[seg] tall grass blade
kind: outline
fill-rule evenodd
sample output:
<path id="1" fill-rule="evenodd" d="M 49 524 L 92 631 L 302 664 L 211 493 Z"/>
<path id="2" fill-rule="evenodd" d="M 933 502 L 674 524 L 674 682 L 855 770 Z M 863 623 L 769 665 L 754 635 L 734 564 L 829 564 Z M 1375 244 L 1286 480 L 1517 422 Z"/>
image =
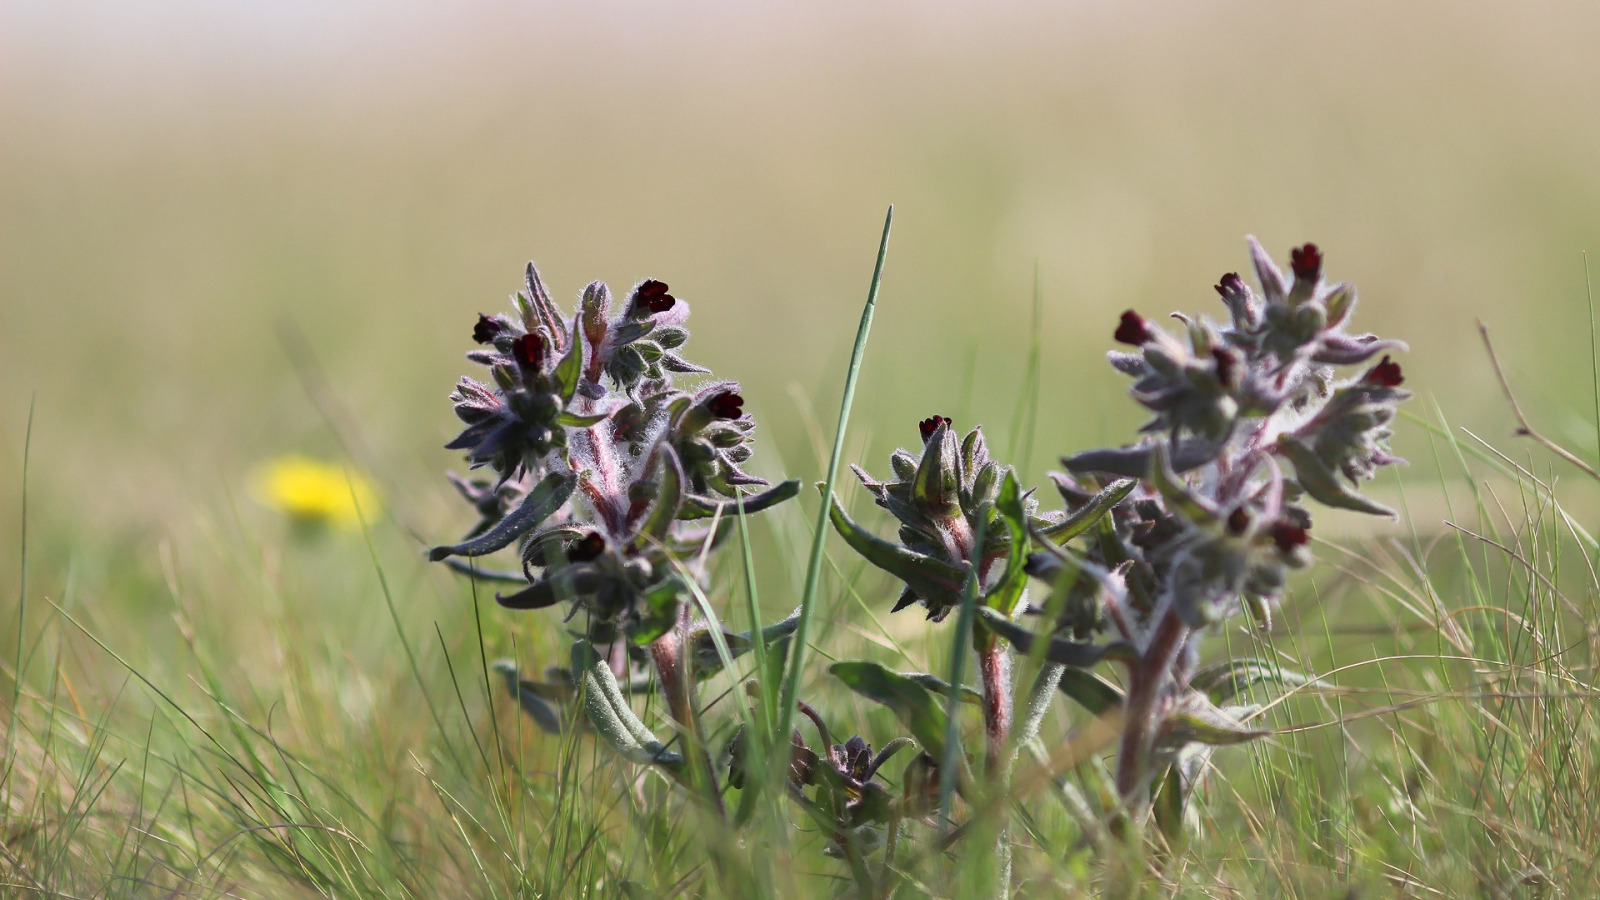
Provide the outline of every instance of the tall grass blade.
<path id="1" fill-rule="evenodd" d="M 827 470 L 808 562 L 800 606 L 800 617 L 786 667 L 775 740 L 780 740 L 792 730 L 801 675 L 804 667 L 811 619 L 813 615 L 832 498 L 844 445 L 846 431 L 860 368 L 877 301 L 892 224 L 893 205 L 887 212 L 866 303 L 863 310 L 846 376 L 836 432 Z M 776 762 L 772 767 L 774 782 L 784 777 L 782 771 Z"/>

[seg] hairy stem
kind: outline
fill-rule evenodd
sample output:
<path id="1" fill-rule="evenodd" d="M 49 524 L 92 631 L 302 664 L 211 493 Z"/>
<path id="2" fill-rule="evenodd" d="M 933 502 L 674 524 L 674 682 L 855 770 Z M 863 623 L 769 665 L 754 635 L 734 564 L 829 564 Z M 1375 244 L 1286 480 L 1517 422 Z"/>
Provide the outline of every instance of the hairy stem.
<path id="1" fill-rule="evenodd" d="M 1009 651 L 993 634 L 984 636 L 978 649 L 980 675 L 982 684 L 988 772 L 997 779 L 1003 778 L 1013 717 L 1011 663 Z"/>
<path id="2" fill-rule="evenodd" d="M 658 674 L 670 714 L 677 724 L 686 746 L 686 756 L 697 772 L 696 780 L 703 782 L 700 786 L 720 817 L 726 815 L 713 764 L 706 750 L 700 731 L 688 666 L 684 654 L 685 640 L 688 630 L 688 608 L 686 604 L 680 613 L 678 624 L 649 645 L 650 653 Z"/>
<path id="3" fill-rule="evenodd" d="M 1130 672 L 1126 703 L 1126 716 L 1117 761 L 1116 784 L 1120 799 L 1131 815 L 1138 819 L 1147 805 L 1152 753 L 1161 701 L 1173 682 L 1172 669 L 1189 631 L 1175 610 L 1169 608 L 1162 614 L 1141 657 Z"/>

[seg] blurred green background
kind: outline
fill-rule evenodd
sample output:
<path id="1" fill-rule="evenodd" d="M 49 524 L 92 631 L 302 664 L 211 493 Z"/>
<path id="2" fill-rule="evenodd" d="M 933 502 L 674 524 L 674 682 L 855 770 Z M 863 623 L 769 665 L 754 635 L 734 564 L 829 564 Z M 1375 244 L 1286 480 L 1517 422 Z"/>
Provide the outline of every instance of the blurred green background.
<path id="1" fill-rule="evenodd" d="M 530 257 L 567 301 L 589 280 L 663 279 L 695 308 L 689 356 L 742 383 L 761 424 L 757 472 L 818 477 L 813 411 L 828 432 L 885 206 L 898 210 L 881 307 L 864 371 L 851 455 L 875 468 L 933 412 L 987 424 L 1003 452 L 1022 392 L 1036 266 L 1043 296 L 1043 402 L 1028 475 L 1036 479 L 1059 453 L 1125 439 L 1138 418 L 1102 357 L 1120 310 L 1221 309 L 1209 286 L 1246 263 L 1243 235 L 1257 233 L 1279 257 L 1306 239 L 1324 247 L 1329 275 L 1360 285 L 1359 327 L 1408 338 L 1407 380 L 1458 423 L 1503 441 L 1510 423 L 1477 340 L 1474 316 L 1492 326 L 1525 402 L 1555 436 L 1578 441 L 1592 407 L 1582 251 L 1600 246 L 1600 6 L 1590 3 L 956 2 L 463 4 L 449 3 L 11 2 L 0 6 L 0 446 L 0 570 L 14 584 L 23 427 L 36 394 L 32 506 L 36 548 L 61 562 L 110 546 L 147 560 L 162 539 L 187 547 L 209 521 L 263 518 L 244 493 L 251 466 L 288 451 L 337 456 L 337 442 L 301 384 L 279 334 L 297 328 L 327 377 L 326 404 L 405 521 L 433 540 L 466 524 L 439 472 L 460 462 L 442 448 L 454 425 L 445 397 L 460 372 L 474 314 L 501 309 Z M 1397 442 L 1418 463 L 1402 477 L 1431 483 L 1428 445 L 1415 428 Z"/>

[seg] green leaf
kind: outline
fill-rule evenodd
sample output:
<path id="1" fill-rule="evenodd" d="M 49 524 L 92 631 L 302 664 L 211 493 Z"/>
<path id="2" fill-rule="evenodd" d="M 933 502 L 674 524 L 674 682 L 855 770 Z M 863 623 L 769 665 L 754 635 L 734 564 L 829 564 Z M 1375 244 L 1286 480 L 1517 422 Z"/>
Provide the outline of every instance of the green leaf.
<path id="1" fill-rule="evenodd" d="M 912 487 L 914 499 L 929 509 L 946 509 L 956 501 L 958 451 L 955 436 L 948 425 L 941 423 L 926 443 Z"/>
<path id="2" fill-rule="evenodd" d="M 691 494 L 685 494 L 679 512 L 679 520 L 690 520 L 713 517 L 720 506 L 724 518 L 736 513 L 736 500 L 714 498 Z M 762 492 L 744 497 L 743 506 L 745 513 L 749 514 L 762 511 L 797 496 L 801 487 L 800 479 L 790 479 Z"/>
<path id="3" fill-rule="evenodd" d="M 587 641 L 577 641 L 572 648 L 572 671 L 580 676 L 585 713 L 602 739 L 624 758 L 641 765 L 658 765 L 675 774 L 683 769 L 683 756 L 666 748 L 633 712 L 617 684 L 609 666 Z"/>
<path id="4" fill-rule="evenodd" d="M 950 696 L 951 686 L 947 681 L 930 673 L 914 672 L 902 672 L 902 676 L 915 682 L 930 691 L 946 697 Z M 958 699 L 962 702 L 980 706 L 982 702 L 982 694 L 978 690 L 967 685 L 963 685 L 960 690 Z"/>
<path id="5" fill-rule="evenodd" d="M 537 526 L 564 505 L 574 489 L 575 481 L 569 474 L 552 472 L 536 485 L 517 508 L 498 521 L 487 531 L 460 544 L 434 547 L 429 553 L 430 561 L 439 561 L 453 555 L 466 556 L 481 556 L 503 549 L 519 537 Z"/>
<path id="6" fill-rule="evenodd" d="M 529 332 L 534 329 L 535 323 L 528 318 L 529 311 L 537 314 L 537 324 L 541 324 L 549 331 L 553 340 L 559 343 L 562 338 L 561 329 L 562 317 L 547 289 L 544 285 L 534 264 L 530 261 L 526 270 L 525 277 L 529 310 L 523 310 L 524 326 Z M 523 304 L 517 303 L 520 310 Z"/>
<path id="7" fill-rule="evenodd" d="M 937 759 L 943 758 L 947 718 L 944 710 L 925 687 L 910 678 L 892 671 L 870 660 L 837 661 L 828 670 L 854 691 L 891 709 L 928 754 Z"/>
<path id="8" fill-rule="evenodd" d="M 1006 567 L 999 582 L 984 598 L 984 605 L 998 611 L 1008 618 L 1013 614 L 1025 591 L 1027 580 L 1025 569 L 1029 548 L 1027 516 L 1022 502 L 1020 489 L 1014 471 L 1008 468 L 1005 472 L 995 504 L 997 516 L 1008 532 L 1010 541 Z"/>
<path id="9" fill-rule="evenodd" d="M 1058 544 L 1063 544 L 1082 534 L 1092 527 L 1118 503 L 1128 496 L 1138 484 L 1135 479 L 1120 479 L 1113 482 L 1093 497 L 1085 506 L 1070 514 L 1061 522 L 1036 530 L 1038 534 Z"/>
<path id="10" fill-rule="evenodd" d="M 583 415 L 564 411 L 558 415 L 556 420 L 557 424 L 567 427 L 586 428 L 594 425 L 608 418 L 608 414 Z"/>
<path id="11" fill-rule="evenodd" d="M 1180 852 L 1187 838 L 1184 820 L 1185 796 L 1179 767 L 1175 764 L 1167 766 L 1163 774 L 1158 777 L 1152 805 L 1152 812 L 1156 825 L 1167 841 L 1170 849 Z"/>
<path id="12" fill-rule="evenodd" d="M 1246 658 L 1226 661 L 1201 669 L 1190 680 L 1190 686 L 1204 693 L 1216 704 L 1224 704 L 1238 696 L 1255 684 L 1272 684 L 1284 687 L 1296 687 L 1314 683 L 1316 679 L 1292 670 L 1288 670 L 1262 659 Z"/>
<path id="13" fill-rule="evenodd" d="M 835 499 L 830 498 L 830 519 L 835 529 L 853 549 L 873 564 L 904 582 L 923 598 L 937 601 L 958 595 L 966 575 L 962 570 L 942 561 L 879 538 L 864 530 L 847 515 Z"/>
<path id="14" fill-rule="evenodd" d="M 578 563 L 555 568 L 545 577 L 533 582 L 521 590 L 508 594 L 495 594 L 495 600 L 503 607 L 514 609 L 537 609 L 544 608 L 594 592 L 602 582 L 602 576 L 596 567 L 588 563 Z"/>
<path id="15" fill-rule="evenodd" d="M 1086 668 L 1106 659 L 1129 661 L 1137 659 L 1137 651 L 1131 645 L 1119 642 L 1103 645 L 1070 641 L 1054 636 L 1046 647 L 1043 659 L 1071 667 Z M 978 620 L 988 629 L 1013 644 L 1019 652 L 1025 655 L 1030 653 L 1038 636 L 990 607 L 978 607 Z"/>
<path id="16" fill-rule="evenodd" d="M 1149 478 L 1152 484 L 1165 500 L 1168 508 L 1182 513 L 1184 517 L 1197 524 L 1207 524 L 1215 521 L 1217 517 L 1214 511 L 1194 495 L 1187 484 L 1173 471 L 1167 443 L 1163 441 L 1155 444 L 1150 466 Z"/>
<path id="17" fill-rule="evenodd" d="M 629 629 L 629 637 L 635 644 L 644 645 L 656 640 L 677 624 L 679 605 L 686 590 L 685 586 L 676 576 L 670 576 L 640 592 L 640 620 Z"/>
<path id="18" fill-rule="evenodd" d="M 1087 670 L 1068 666 L 1063 670 L 1058 686 L 1060 690 L 1094 716 L 1099 717 L 1122 707 L 1125 699 L 1122 690 L 1102 677 Z"/>
<path id="19" fill-rule="evenodd" d="M 575 316 L 569 350 L 556 365 L 553 375 L 564 404 L 570 404 L 578 388 L 583 369 L 583 350 L 584 342 L 582 333 L 581 316 Z"/>
<path id="20" fill-rule="evenodd" d="M 1294 464 L 1297 480 L 1307 493 L 1327 506 L 1397 519 L 1398 515 L 1395 511 L 1364 496 L 1345 486 L 1313 450 L 1297 439 L 1284 434 L 1278 441 L 1276 448 Z"/>
<path id="21" fill-rule="evenodd" d="M 518 699 L 520 707 L 543 732 L 560 735 L 562 731 L 562 719 L 559 707 L 547 697 L 552 688 L 562 687 L 521 678 L 517 664 L 509 660 L 496 660 L 490 668 L 502 675 L 511 695 Z"/>
<path id="22" fill-rule="evenodd" d="M 1159 727 L 1156 743 L 1157 748 L 1177 750 L 1190 743 L 1201 743 L 1213 746 L 1222 746 L 1243 743 L 1270 735 L 1270 730 L 1254 729 L 1240 722 L 1232 710 L 1249 710 L 1249 707 L 1220 708 L 1199 695 L 1192 695 L 1189 702 L 1168 714 Z"/>
<path id="23" fill-rule="evenodd" d="M 635 548 L 640 548 L 651 539 L 658 542 L 664 540 L 680 506 L 684 474 L 676 452 L 669 443 L 661 443 L 657 450 L 657 467 L 659 474 L 656 496 L 653 504 L 639 525 L 638 534 L 632 542 Z"/>
<path id="24" fill-rule="evenodd" d="M 701 627 L 691 633 L 690 642 L 694 672 L 701 677 L 708 677 L 722 670 L 723 662 L 716 649 L 709 629 Z M 769 645 L 792 634 L 798 625 L 799 613 L 797 609 L 785 619 L 761 629 L 762 644 Z M 736 659 L 749 652 L 754 646 L 753 633 L 748 631 L 740 633 L 722 632 L 731 659 Z"/>

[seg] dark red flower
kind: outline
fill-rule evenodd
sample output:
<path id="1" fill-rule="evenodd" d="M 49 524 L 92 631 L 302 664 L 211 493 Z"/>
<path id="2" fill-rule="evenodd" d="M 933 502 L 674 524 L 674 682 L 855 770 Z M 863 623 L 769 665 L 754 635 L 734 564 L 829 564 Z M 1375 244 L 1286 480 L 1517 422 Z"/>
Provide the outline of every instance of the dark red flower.
<path id="1" fill-rule="evenodd" d="M 479 318 L 473 329 L 473 340 L 479 344 L 489 344 L 504 328 L 502 323 L 493 318 L 480 313 Z"/>
<path id="2" fill-rule="evenodd" d="M 541 369 L 544 359 L 546 349 L 544 339 L 536 332 L 521 335 L 512 342 L 512 355 L 522 366 L 535 370 Z"/>
<path id="3" fill-rule="evenodd" d="M 1279 550 L 1284 553 L 1288 553 L 1299 547 L 1304 546 L 1309 543 L 1308 529 L 1286 522 L 1281 521 L 1274 524 L 1272 531 L 1272 537 Z"/>
<path id="4" fill-rule="evenodd" d="M 1315 281 L 1320 275 L 1323 260 L 1322 255 L 1315 244 L 1308 243 L 1301 247 L 1291 250 L 1291 265 L 1296 279 L 1308 282 Z"/>
<path id="5" fill-rule="evenodd" d="M 1115 341 L 1135 346 L 1139 346 L 1152 339 L 1154 335 L 1150 325 L 1146 320 L 1130 308 L 1121 315 L 1118 326 L 1113 336 Z"/>
<path id="6" fill-rule="evenodd" d="M 930 438 L 941 424 L 948 427 L 952 420 L 948 417 L 934 415 L 919 422 L 919 430 L 924 443 Z"/>
<path id="7" fill-rule="evenodd" d="M 744 398 L 736 392 L 729 390 L 714 395 L 707 403 L 707 407 L 714 417 L 720 419 L 731 420 L 740 418 L 743 414 L 742 407 L 744 403 Z"/>
<path id="8" fill-rule="evenodd" d="M 643 304 L 652 313 L 664 312 L 672 308 L 675 303 L 675 299 L 668 291 L 668 284 L 652 279 L 641 283 L 635 291 L 634 304 Z"/>
<path id="9" fill-rule="evenodd" d="M 1364 375 L 1363 382 L 1380 386 L 1393 388 L 1401 386 L 1404 380 L 1401 367 L 1398 363 L 1392 361 L 1389 355 L 1385 355 L 1381 361 Z"/>
<path id="10" fill-rule="evenodd" d="M 1231 295 L 1243 292 L 1246 288 L 1243 280 L 1238 273 L 1231 272 L 1223 275 L 1214 289 L 1225 298 Z"/>
<path id="11" fill-rule="evenodd" d="M 566 552 L 567 557 L 570 562 L 587 562 L 598 558 L 605 549 L 606 542 L 603 536 L 597 532 L 590 532 L 585 536 L 569 545 Z"/>

